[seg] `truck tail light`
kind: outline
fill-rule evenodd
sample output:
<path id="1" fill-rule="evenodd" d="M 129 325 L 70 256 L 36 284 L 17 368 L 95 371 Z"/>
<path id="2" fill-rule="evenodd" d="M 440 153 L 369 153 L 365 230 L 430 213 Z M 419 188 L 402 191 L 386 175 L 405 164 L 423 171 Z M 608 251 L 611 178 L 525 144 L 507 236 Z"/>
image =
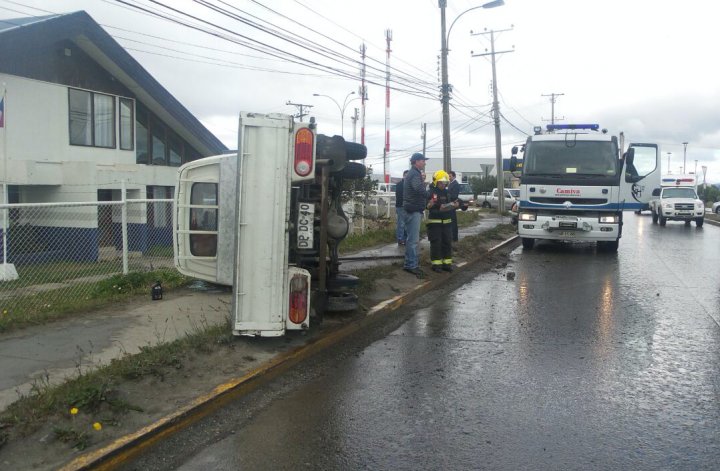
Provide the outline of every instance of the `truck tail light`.
<path id="1" fill-rule="evenodd" d="M 307 279 L 303 275 L 295 274 L 290 283 L 289 318 L 292 323 L 297 324 L 302 324 L 307 319 L 308 307 L 307 303 L 308 289 Z"/>
<path id="2" fill-rule="evenodd" d="M 312 131 L 307 128 L 302 128 L 297 131 L 295 141 L 295 153 L 294 168 L 297 175 L 304 177 L 310 174 L 313 170 L 313 158 L 314 136 Z"/>

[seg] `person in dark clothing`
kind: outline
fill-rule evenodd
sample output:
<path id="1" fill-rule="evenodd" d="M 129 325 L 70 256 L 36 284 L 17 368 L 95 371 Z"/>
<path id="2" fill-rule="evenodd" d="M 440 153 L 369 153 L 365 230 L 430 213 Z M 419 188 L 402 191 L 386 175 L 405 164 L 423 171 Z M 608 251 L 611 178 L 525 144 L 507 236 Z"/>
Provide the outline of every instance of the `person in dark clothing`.
<path id="1" fill-rule="evenodd" d="M 397 183 L 395 192 L 396 200 L 395 204 L 397 225 L 396 236 L 398 245 L 405 246 L 407 239 L 407 232 L 405 227 L 404 212 L 402 207 L 403 205 L 403 193 L 404 179 L 408 173 L 408 169 L 403 172 L 403 180 Z"/>
<path id="2" fill-rule="evenodd" d="M 420 226 L 427 201 L 427 193 L 422 176 L 427 158 L 422 153 L 414 153 L 411 158 L 411 168 L 404 180 L 403 189 L 403 209 L 405 220 L 405 226 L 407 233 L 404 270 L 420 277 L 423 273 L 419 266 L 419 257 L 417 248 L 420 234 Z"/>
<path id="3" fill-rule="evenodd" d="M 459 201 L 460 184 L 456 179 L 456 173 L 453 171 L 448 172 L 450 182 L 447 188 L 449 193 L 450 201 L 452 202 Z M 455 243 L 459 240 L 458 235 L 457 214 L 454 210 L 450 214 L 452 222 L 452 239 Z"/>
<path id="4" fill-rule="evenodd" d="M 427 207 L 429 212 L 426 224 L 431 247 L 431 258 L 432 270 L 436 272 L 452 271 L 452 231 L 450 214 L 454 213 L 459 205 L 457 200 L 452 202 L 446 185 L 450 182 L 447 172 L 440 170 L 433 175 L 433 181 L 429 189 Z"/>

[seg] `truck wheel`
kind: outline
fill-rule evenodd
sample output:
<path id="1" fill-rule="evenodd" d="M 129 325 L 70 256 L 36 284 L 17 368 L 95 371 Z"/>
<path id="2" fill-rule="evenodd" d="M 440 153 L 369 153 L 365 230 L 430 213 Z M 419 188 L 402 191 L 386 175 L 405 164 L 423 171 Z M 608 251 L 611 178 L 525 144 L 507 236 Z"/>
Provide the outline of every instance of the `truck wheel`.
<path id="1" fill-rule="evenodd" d="M 690 227 L 691 223 L 691 222 L 692 221 L 688 220 L 684 222 L 685 227 Z"/>
<path id="2" fill-rule="evenodd" d="M 358 287 L 360 283 L 359 278 L 355 276 L 347 274 L 337 274 L 336 276 L 328 278 L 326 281 L 326 286 L 329 292 L 340 292 L 354 289 Z"/>
<path id="3" fill-rule="evenodd" d="M 657 214 L 653 209 L 652 214 L 652 221 L 653 223 L 657 223 L 658 221 L 658 216 Z"/>
<path id="4" fill-rule="evenodd" d="M 619 245 L 619 240 L 615 240 L 613 241 L 601 241 L 597 243 L 597 247 L 599 251 L 614 253 L 618 251 Z"/>
<path id="5" fill-rule="evenodd" d="M 659 222 L 660 226 L 665 226 L 667 221 L 667 220 L 661 213 L 659 216 Z"/>
<path id="6" fill-rule="evenodd" d="M 704 218 L 699 218 L 697 219 L 696 220 L 696 226 L 698 227 L 702 227 L 704 223 Z M 689 226 L 689 223 L 688 224 Z"/>
<path id="7" fill-rule="evenodd" d="M 335 312 L 344 312 L 353 311 L 357 309 L 359 305 L 358 296 L 350 293 L 342 293 L 340 294 L 328 294 L 326 301 L 325 310 Z"/>
<path id="8" fill-rule="evenodd" d="M 490 203 L 486 202 L 483 202 L 482 205 L 483 208 L 489 208 L 491 207 Z"/>
<path id="9" fill-rule="evenodd" d="M 348 162 L 343 169 L 336 172 L 332 172 L 331 175 L 336 178 L 343 179 L 363 179 L 366 175 L 366 171 L 365 166 L 360 163 L 354 162 Z"/>
<path id="10" fill-rule="evenodd" d="M 345 141 L 346 155 L 346 160 L 361 160 L 366 158 L 367 154 L 367 147 L 364 145 L 352 142 Z"/>
<path id="11" fill-rule="evenodd" d="M 524 249 L 531 250 L 533 249 L 535 243 L 535 239 L 529 238 L 522 238 L 522 244 Z"/>

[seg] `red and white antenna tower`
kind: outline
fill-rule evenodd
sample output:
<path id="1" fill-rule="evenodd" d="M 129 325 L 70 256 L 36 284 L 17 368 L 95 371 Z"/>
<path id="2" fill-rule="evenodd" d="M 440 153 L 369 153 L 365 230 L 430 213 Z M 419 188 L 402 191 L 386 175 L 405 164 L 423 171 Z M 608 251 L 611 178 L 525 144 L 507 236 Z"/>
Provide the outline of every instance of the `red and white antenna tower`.
<path id="1" fill-rule="evenodd" d="M 366 67 L 365 63 L 366 51 L 366 46 L 363 42 L 360 47 L 361 57 L 362 57 L 361 74 L 362 81 L 361 82 L 360 96 L 361 98 L 361 144 L 365 146 L 365 123 L 366 109 L 367 91 L 365 78 L 366 76 Z"/>
<path id="2" fill-rule="evenodd" d="M 385 142 L 383 162 L 384 172 L 384 180 L 386 184 L 390 182 L 389 170 L 387 167 L 387 158 L 390 148 L 390 133 L 389 129 L 390 117 L 390 52 L 391 54 L 390 43 L 392 40 L 392 30 L 388 29 L 386 32 L 387 47 L 386 52 L 386 96 L 385 119 Z"/>

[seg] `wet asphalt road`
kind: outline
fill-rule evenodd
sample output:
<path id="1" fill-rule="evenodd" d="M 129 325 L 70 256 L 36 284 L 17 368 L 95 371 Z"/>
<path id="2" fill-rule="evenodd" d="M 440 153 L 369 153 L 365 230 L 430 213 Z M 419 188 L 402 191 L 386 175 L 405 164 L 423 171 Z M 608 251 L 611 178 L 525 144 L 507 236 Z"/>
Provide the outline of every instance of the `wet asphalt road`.
<path id="1" fill-rule="evenodd" d="M 720 470 L 720 228 L 709 226 L 699 229 L 672 222 L 664 228 L 652 224 L 648 215 L 627 214 L 625 230 L 618 254 L 596 253 L 594 246 L 539 243 L 533 251 L 514 250 L 507 265 L 469 279 L 462 286 L 415 309 L 386 332 L 349 347 L 350 354 L 339 355 L 330 350 L 164 444 L 128 469 L 230 470 L 257 469 L 638 470 Z M 507 280 L 507 271 L 515 272 L 515 280 Z"/>

